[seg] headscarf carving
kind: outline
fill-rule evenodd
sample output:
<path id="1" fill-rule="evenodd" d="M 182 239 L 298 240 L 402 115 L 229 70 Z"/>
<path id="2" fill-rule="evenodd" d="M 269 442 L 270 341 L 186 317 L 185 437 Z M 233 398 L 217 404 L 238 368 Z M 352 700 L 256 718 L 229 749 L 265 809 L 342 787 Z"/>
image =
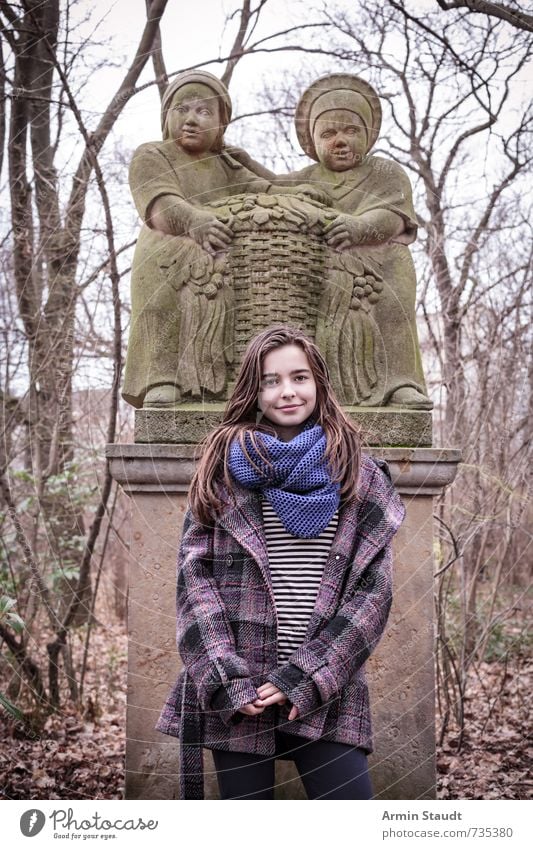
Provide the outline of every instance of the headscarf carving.
<path id="1" fill-rule="evenodd" d="M 342 109 L 350 111 L 358 116 L 367 130 L 367 153 L 375 143 L 379 134 L 382 116 L 381 105 L 376 91 L 370 84 L 355 75 L 345 74 L 332 74 L 321 78 L 313 83 L 303 94 L 296 109 L 296 131 L 302 149 L 314 160 L 319 161 L 313 139 L 314 128 L 317 120 L 325 112 Z"/>
<path id="2" fill-rule="evenodd" d="M 162 99 L 161 110 L 161 126 L 164 140 L 168 138 L 167 125 L 167 118 L 170 106 L 177 92 L 187 85 L 189 95 L 203 97 L 215 96 L 219 104 L 219 110 L 221 126 L 221 138 L 231 119 L 232 105 L 229 93 L 225 85 L 217 77 L 206 71 L 186 71 L 176 76 L 166 89 Z"/>

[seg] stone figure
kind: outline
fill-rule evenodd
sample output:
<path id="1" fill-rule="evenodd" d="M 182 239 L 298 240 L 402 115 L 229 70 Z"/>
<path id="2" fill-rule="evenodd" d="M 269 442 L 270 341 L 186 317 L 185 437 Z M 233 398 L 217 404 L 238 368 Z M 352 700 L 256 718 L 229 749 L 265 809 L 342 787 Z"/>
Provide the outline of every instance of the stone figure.
<path id="1" fill-rule="evenodd" d="M 415 315 L 416 275 L 408 245 L 416 238 L 417 226 L 409 180 L 403 169 L 394 161 L 368 154 L 378 138 L 381 122 L 381 109 L 378 94 L 368 83 L 353 75 L 334 74 L 319 79 L 308 88 L 301 98 L 296 111 L 296 128 L 301 147 L 316 163 L 290 175 L 294 181 L 310 183 L 326 191 L 339 214 L 324 228 L 324 238 L 333 251 L 330 255 L 329 269 L 319 309 L 316 340 L 325 355 L 337 390 L 345 404 L 392 405 L 418 409 L 431 409 L 432 403 L 427 396 L 420 357 Z"/>
<path id="2" fill-rule="evenodd" d="M 225 285 L 223 251 L 231 239 L 231 230 L 206 206 L 209 202 L 239 191 L 268 189 L 270 185 L 222 151 L 223 134 L 231 115 L 231 103 L 227 90 L 217 78 L 206 71 L 180 73 L 166 91 L 162 103 L 163 141 L 143 144 L 136 150 L 130 168 L 130 186 L 138 212 L 144 222 L 135 251 L 132 273 L 132 315 L 122 397 L 134 406 L 169 406 L 188 393 L 197 394 L 203 389 L 216 395 L 225 385 L 228 360 L 231 356 L 231 311 L 227 309 L 228 291 Z"/>

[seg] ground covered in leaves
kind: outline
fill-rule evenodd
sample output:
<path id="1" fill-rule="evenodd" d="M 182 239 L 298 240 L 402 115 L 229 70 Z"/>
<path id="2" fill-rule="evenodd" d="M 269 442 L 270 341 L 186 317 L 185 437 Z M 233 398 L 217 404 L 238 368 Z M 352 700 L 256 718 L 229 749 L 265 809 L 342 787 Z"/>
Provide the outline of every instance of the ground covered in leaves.
<path id="1" fill-rule="evenodd" d="M 123 626 L 116 625 L 98 629 L 93 633 L 82 711 L 66 701 L 60 714 L 49 717 L 39 732 L 28 733 L 0 710 L 0 797 L 6 799 L 119 799 L 123 797 L 125 740 L 126 635 Z M 530 799 L 532 786 L 528 772 L 532 753 L 528 741 L 529 700 L 533 687 L 532 664 L 518 656 L 511 661 L 480 664 L 471 676 L 465 699 L 465 725 L 461 740 L 457 728 L 450 728 L 438 753 L 438 799 Z"/>
<path id="2" fill-rule="evenodd" d="M 531 693 L 533 689 L 533 662 L 522 656 L 516 656 L 506 662 L 480 663 L 471 672 L 464 702 L 464 728 L 462 736 L 457 728 L 449 730 L 438 753 L 438 799 L 528 799 L 532 797 L 533 785 L 531 770 L 533 751 L 531 732 Z"/>
<path id="3" fill-rule="evenodd" d="M 123 799 L 125 746 L 127 643 L 124 625 L 112 625 L 95 629 L 91 637 L 82 709 L 75 707 L 65 694 L 61 712 L 46 719 L 43 727 L 27 732 L 20 723 L 9 718 L 0 709 L 0 799 Z"/>

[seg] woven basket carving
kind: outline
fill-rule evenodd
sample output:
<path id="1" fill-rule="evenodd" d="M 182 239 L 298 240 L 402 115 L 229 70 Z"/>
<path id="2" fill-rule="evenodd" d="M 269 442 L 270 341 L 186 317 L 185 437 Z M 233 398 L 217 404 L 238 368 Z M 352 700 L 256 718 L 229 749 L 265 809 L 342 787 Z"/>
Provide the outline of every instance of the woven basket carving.
<path id="1" fill-rule="evenodd" d="M 298 326 L 314 338 L 316 327 L 316 313 L 323 281 L 325 249 L 318 237 L 287 232 L 244 230 L 235 237 L 229 253 L 229 266 L 234 288 L 235 314 L 234 318 L 236 359 L 240 361 L 247 343 L 253 335 L 273 324 L 290 324 Z"/>
<path id="2" fill-rule="evenodd" d="M 212 204 L 217 210 L 217 215 L 228 221 L 235 234 L 227 258 L 227 268 L 233 289 L 234 307 L 234 365 L 238 367 L 248 341 L 257 333 L 274 324 L 290 324 L 298 326 L 314 338 L 319 300 L 323 289 L 327 250 L 321 236 L 325 220 L 332 214 L 319 204 L 293 196 L 259 194 L 236 196 L 218 205 Z"/>

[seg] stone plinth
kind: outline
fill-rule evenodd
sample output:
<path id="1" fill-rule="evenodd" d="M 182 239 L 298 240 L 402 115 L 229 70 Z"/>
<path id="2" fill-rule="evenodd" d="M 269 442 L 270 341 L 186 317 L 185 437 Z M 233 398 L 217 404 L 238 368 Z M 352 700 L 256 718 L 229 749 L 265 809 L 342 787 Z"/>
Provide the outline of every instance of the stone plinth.
<path id="1" fill-rule="evenodd" d="M 372 453 L 387 460 L 407 510 L 406 519 L 394 541 L 394 600 L 386 632 L 367 666 L 371 697 L 375 749 L 370 759 L 375 794 L 378 798 L 399 799 L 435 798 L 435 692 L 433 650 L 433 539 L 432 498 L 454 479 L 460 456 L 459 451 L 424 448 L 376 448 Z M 187 490 L 194 463 L 194 445 L 175 444 L 108 445 L 107 450 L 112 475 L 132 498 L 132 511 L 128 611 L 129 640 L 126 779 L 126 798 L 169 799 L 177 797 L 178 741 L 154 731 L 156 719 L 180 668 L 175 642 L 175 577 L 176 555 L 186 504 Z M 277 798 L 306 798 L 292 764 L 281 762 L 277 767 L 283 786 L 277 792 Z M 210 755 L 205 753 L 206 798 L 217 798 L 216 781 Z"/>
<path id="2" fill-rule="evenodd" d="M 225 403 L 181 404 L 174 409 L 141 409 L 135 411 L 135 443 L 159 443 L 196 444 L 220 423 Z M 432 417 L 431 412 L 419 410 L 409 410 L 392 407 L 343 407 L 344 411 L 360 425 L 364 442 L 370 446 L 410 446 L 423 447 L 432 445 Z"/>

